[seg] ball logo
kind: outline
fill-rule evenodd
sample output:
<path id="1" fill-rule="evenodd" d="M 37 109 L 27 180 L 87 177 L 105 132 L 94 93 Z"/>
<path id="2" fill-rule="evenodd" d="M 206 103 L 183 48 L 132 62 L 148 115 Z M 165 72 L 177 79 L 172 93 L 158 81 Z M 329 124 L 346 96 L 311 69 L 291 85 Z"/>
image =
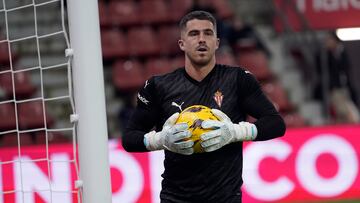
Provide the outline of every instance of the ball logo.
<path id="1" fill-rule="evenodd" d="M 204 152 L 203 148 L 201 146 L 201 141 L 200 136 L 204 133 L 209 131 L 212 129 L 205 129 L 201 127 L 202 122 L 205 120 L 218 120 L 218 118 L 212 113 L 210 108 L 205 106 L 199 105 L 194 105 L 187 108 L 181 112 L 178 119 L 175 123 L 187 123 L 188 127 L 189 132 L 190 131 L 191 135 L 190 139 L 194 141 L 194 153 L 200 153 Z"/>

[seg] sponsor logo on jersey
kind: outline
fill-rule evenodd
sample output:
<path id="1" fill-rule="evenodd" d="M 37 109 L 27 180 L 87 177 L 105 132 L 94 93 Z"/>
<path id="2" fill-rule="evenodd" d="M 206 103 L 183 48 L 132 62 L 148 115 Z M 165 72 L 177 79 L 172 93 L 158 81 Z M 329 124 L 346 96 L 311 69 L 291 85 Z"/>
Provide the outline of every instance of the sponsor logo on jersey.
<path id="1" fill-rule="evenodd" d="M 183 101 L 180 105 L 175 102 L 172 102 L 171 105 L 179 108 L 181 112 L 182 110 L 182 106 L 184 103 Z"/>
<path id="2" fill-rule="evenodd" d="M 213 98 L 214 98 L 215 101 L 219 108 L 220 107 L 221 107 L 224 95 L 223 95 L 221 91 L 217 90 L 214 94 Z"/>
<path id="3" fill-rule="evenodd" d="M 140 101 L 147 105 L 148 105 L 149 101 L 144 97 L 140 95 L 140 94 L 139 92 L 137 96 Z"/>

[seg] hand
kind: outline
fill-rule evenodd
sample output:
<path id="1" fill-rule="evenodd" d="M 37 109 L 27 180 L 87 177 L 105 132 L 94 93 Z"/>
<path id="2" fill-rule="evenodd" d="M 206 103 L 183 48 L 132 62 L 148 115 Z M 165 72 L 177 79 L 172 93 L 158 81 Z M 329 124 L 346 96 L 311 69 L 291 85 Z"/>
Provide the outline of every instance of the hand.
<path id="1" fill-rule="evenodd" d="M 211 120 L 206 120 L 202 122 L 202 127 L 206 129 L 214 129 L 210 131 L 202 134 L 200 138 L 202 139 L 201 146 L 203 147 L 204 151 L 209 152 L 214 151 L 230 143 L 240 141 L 250 140 L 254 140 L 257 134 L 257 130 L 255 125 L 247 122 L 241 122 L 237 124 L 232 123 L 231 119 L 224 113 L 222 111 L 215 109 L 211 109 L 212 113 L 221 121 Z"/>
<path id="2" fill-rule="evenodd" d="M 144 135 L 144 142 L 147 149 L 151 151 L 155 150 L 166 149 L 173 152 L 182 154 L 186 155 L 190 155 L 194 152 L 193 148 L 194 142 L 191 140 L 183 140 L 187 138 L 190 138 L 191 134 L 186 123 L 181 123 L 175 124 L 179 116 L 179 113 L 175 113 L 167 119 L 163 127 L 162 131 L 158 132 L 152 131 Z"/>

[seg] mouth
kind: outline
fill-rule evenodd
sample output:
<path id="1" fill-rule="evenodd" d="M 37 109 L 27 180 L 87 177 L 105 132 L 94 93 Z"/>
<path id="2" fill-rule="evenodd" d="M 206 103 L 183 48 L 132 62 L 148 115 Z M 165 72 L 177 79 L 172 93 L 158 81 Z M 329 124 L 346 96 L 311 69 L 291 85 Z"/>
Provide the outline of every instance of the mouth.
<path id="1" fill-rule="evenodd" d="M 197 48 L 196 51 L 201 52 L 207 52 L 208 51 L 208 47 L 204 46 L 201 46 Z"/>

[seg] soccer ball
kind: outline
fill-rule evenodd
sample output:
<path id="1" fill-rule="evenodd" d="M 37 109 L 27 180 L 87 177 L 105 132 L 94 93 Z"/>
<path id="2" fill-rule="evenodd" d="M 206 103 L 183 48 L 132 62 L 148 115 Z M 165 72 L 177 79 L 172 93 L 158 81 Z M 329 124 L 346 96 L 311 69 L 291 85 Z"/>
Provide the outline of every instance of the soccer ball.
<path id="1" fill-rule="evenodd" d="M 176 122 L 177 123 L 187 123 L 189 131 L 190 131 L 192 135 L 189 139 L 193 140 L 194 142 L 194 153 L 200 153 L 204 152 L 203 148 L 201 146 L 201 141 L 200 136 L 204 133 L 212 130 L 210 129 L 204 129 L 200 126 L 204 120 L 220 120 L 212 113 L 210 108 L 202 105 L 194 105 L 185 109 L 180 113 L 179 117 Z"/>

